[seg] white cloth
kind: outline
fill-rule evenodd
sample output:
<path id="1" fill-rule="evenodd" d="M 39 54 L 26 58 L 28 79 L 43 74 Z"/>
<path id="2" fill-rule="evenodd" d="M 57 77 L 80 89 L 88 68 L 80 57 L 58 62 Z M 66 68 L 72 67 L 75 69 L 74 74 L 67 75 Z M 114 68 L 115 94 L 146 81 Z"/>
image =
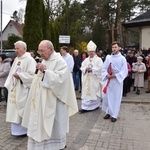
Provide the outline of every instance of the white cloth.
<path id="1" fill-rule="evenodd" d="M 74 89 L 73 81 L 67 65 L 59 53 L 54 52 L 50 57 L 48 60 L 43 60 L 42 62 L 46 67 L 47 69 L 43 75 L 43 73 L 39 71 L 37 75 L 36 74 L 32 83 L 27 103 L 24 114 L 25 116 L 22 122 L 23 126 L 28 128 L 28 136 L 38 142 L 42 142 L 48 140 L 50 140 L 52 135 L 54 123 L 55 122 L 54 120 L 56 115 L 57 101 L 61 101 L 62 102 L 67 106 L 68 114 L 67 118 L 72 115 L 79 111 L 78 110 L 78 109 L 76 97 Z M 66 125 L 67 128 L 69 124 L 69 120 L 68 118 Z M 28 116 L 30 116 L 30 120 L 29 118 Z M 53 131 L 56 132 L 58 131 Z"/>
<path id="2" fill-rule="evenodd" d="M 101 58 L 100 58 L 96 55 L 92 58 L 89 57 L 85 59 L 82 63 L 82 65 L 80 69 L 81 69 L 82 73 L 82 93 L 81 98 L 85 100 L 97 100 L 97 96 L 101 98 L 102 91 L 101 93 L 102 87 L 102 83 L 101 74 L 103 62 Z M 90 67 L 92 68 L 92 72 L 90 73 L 86 72 L 86 68 L 87 68 Z"/>
<path id="3" fill-rule="evenodd" d="M 98 96 L 96 101 L 95 99 L 94 101 L 92 100 L 84 100 L 83 98 L 82 102 L 81 107 L 83 110 L 93 110 L 99 107 L 101 107 L 101 100 Z"/>
<path id="4" fill-rule="evenodd" d="M 107 70 L 109 66 L 110 62 L 111 63 L 112 69 L 113 74 L 115 74 L 116 78 L 114 78 L 110 79 L 110 84 L 109 82 L 108 88 L 106 94 L 104 92 L 103 95 L 102 110 L 106 112 L 106 114 L 108 114 L 115 118 L 119 117 L 118 116 L 119 110 L 120 110 L 120 106 L 122 98 L 123 85 L 123 81 L 126 77 L 128 73 L 128 70 L 126 60 L 121 54 L 122 53 L 119 53 L 115 55 L 112 55 L 108 58 L 105 60 L 102 71 L 102 79 L 104 83 L 103 87 L 104 86 L 105 86 L 108 80 L 107 75 L 108 74 Z"/>
<path id="5" fill-rule="evenodd" d="M 65 56 L 62 56 L 65 61 L 67 64 L 70 71 L 71 74 L 73 72 L 74 62 L 72 55 L 71 56 L 68 52 Z"/>
<path id="6" fill-rule="evenodd" d="M 8 90 L 8 99 L 6 115 L 6 121 L 9 122 L 19 124 L 21 123 L 24 111 L 24 110 L 30 87 L 31 84 L 33 79 L 35 70 L 36 68 L 36 64 L 35 60 L 31 57 L 30 53 L 26 52 L 25 54 L 20 57 L 16 57 L 16 58 L 14 61 L 10 71 L 7 79 L 4 85 Z M 20 79 L 17 79 L 13 77 L 13 75 L 16 71 L 17 72 Z"/>
<path id="7" fill-rule="evenodd" d="M 66 143 L 66 137 L 67 127 L 66 125 L 68 121 L 67 118 L 68 120 L 68 114 L 67 105 L 66 105 L 62 102 L 59 100 L 57 100 L 56 109 L 56 113 L 53 126 L 51 138 L 48 140 L 46 140 L 41 142 L 37 142 L 31 138 L 29 136 L 28 141 L 28 150 L 56 150 L 63 149 L 65 147 Z"/>
<path id="8" fill-rule="evenodd" d="M 22 127 L 21 124 L 19 124 L 11 123 L 11 134 L 15 136 L 18 136 L 27 134 L 27 128 Z"/>

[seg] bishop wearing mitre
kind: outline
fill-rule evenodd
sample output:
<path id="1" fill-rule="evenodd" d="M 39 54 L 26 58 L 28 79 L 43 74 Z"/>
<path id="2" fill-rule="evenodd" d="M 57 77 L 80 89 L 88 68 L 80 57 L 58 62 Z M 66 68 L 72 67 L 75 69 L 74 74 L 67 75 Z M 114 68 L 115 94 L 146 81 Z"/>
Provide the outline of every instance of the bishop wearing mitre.
<path id="1" fill-rule="evenodd" d="M 90 41 L 87 45 L 87 49 L 89 57 L 88 57 L 83 61 L 80 70 L 81 68 L 82 74 L 82 92 L 81 99 L 82 97 L 81 110 L 78 112 L 82 113 L 89 112 L 95 110 L 99 108 L 101 104 L 102 85 L 101 74 L 103 63 L 102 59 L 96 55 L 96 48 L 97 48 L 96 44 L 92 41 Z"/>

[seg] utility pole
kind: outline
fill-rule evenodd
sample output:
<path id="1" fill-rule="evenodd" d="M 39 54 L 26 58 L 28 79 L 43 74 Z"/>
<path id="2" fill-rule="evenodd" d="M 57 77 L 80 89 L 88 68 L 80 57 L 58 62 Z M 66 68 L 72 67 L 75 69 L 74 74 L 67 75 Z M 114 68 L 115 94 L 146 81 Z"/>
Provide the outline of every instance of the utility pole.
<path id="1" fill-rule="evenodd" d="M 3 47 L 2 42 L 2 0 L 1 1 L 1 54 L 2 52 Z"/>

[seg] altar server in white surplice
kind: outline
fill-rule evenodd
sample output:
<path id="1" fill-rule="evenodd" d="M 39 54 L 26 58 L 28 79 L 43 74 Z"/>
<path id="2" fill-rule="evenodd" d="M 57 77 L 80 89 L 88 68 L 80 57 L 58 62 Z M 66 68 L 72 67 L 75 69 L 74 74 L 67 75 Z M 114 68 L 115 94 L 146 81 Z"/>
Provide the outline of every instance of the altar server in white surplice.
<path id="1" fill-rule="evenodd" d="M 59 150 L 64 148 L 66 144 L 66 134 L 68 130 L 69 121 L 69 117 L 77 112 L 78 112 L 77 102 L 75 93 L 74 88 L 73 80 L 68 67 L 66 63 L 59 53 L 55 53 L 53 45 L 49 40 L 45 40 L 40 43 L 38 48 L 38 52 L 44 60 L 36 65 L 39 70 L 32 83 L 28 99 L 25 111 L 25 117 L 23 121 L 22 125 L 28 127 L 28 150 Z"/>
<path id="2" fill-rule="evenodd" d="M 8 89 L 8 99 L 6 116 L 6 120 L 7 122 L 11 122 L 11 134 L 15 136 L 18 136 L 27 134 L 27 129 L 21 126 L 24 110 L 30 87 L 31 83 L 33 79 L 35 70 L 36 68 L 36 64 L 35 60 L 31 57 L 30 53 L 26 52 L 27 48 L 27 47 L 26 43 L 22 41 L 19 41 L 14 44 L 17 56 L 14 61 L 13 63 L 7 79 L 4 86 Z"/>
<path id="3" fill-rule="evenodd" d="M 87 50 L 88 50 L 89 57 L 85 59 L 82 63 L 81 68 L 80 68 L 82 72 L 82 96 L 81 94 L 82 101 L 80 113 L 83 113 L 91 111 L 98 109 L 101 104 L 102 85 L 101 80 L 101 73 L 103 62 L 101 58 L 97 56 L 95 50 L 96 52 L 96 44 L 92 41 L 90 41 L 87 46 Z"/>
<path id="4" fill-rule="evenodd" d="M 68 47 L 67 46 L 63 46 L 60 48 L 60 52 L 62 56 L 62 57 L 65 61 L 67 64 L 71 74 L 72 72 L 73 74 L 74 61 L 72 55 L 70 55 L 68 51 Z"/>
<path id="5" fill-rule="evenodd" d="M 123 80 L 127 77 L 128 71 L 126 60 L 124 56 L 123 57 L 119 51 L 120 49 L 120 44 L 117 42 L 113 42 L 112 45 L 112 52 L 111 56 L 107 57 L 104 63 L 102 71 L 102 77 L 103 83 L 105 83 L 103 90 L 103 97 L 102 110 L 106 112 L 106 117 L 105 115 L 104 119 L 109 119 L 111 116 L 111 121 L 114 122 L 116 121 L 119 113 L 121 101 L 122 100 L 123 84 Z"/>

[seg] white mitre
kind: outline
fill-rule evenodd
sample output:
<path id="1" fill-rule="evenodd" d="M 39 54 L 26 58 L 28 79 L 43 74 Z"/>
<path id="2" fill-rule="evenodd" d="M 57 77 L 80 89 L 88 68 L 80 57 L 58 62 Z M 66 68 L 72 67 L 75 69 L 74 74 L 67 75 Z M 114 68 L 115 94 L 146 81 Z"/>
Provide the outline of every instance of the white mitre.
<path id="1" fill-rule="evenodd" d="M 90 51 L 96 51 L 97 46 L 96 45 L 93 41 L 90 41 L 87 45 L 87 50 Z"/>

